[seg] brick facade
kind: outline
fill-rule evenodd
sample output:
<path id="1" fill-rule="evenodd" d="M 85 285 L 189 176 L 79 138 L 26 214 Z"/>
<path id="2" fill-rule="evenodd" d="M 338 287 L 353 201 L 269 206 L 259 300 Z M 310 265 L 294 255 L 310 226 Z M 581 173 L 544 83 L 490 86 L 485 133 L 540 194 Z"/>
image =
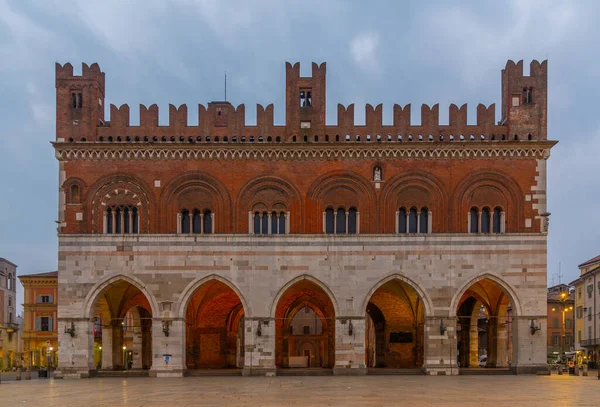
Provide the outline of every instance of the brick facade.
<path id="1" fill-rule="evenodd" d="M 545 330 L 529 334 L 530 324 L 545 324 L 546 246 L 546 160 L 554 143 L 546 140 L 546 63 L 531 62 L 530 76 L 523 76 L 523 64 L 510 61 L 502 72 L 502 121 L 495 123 L 495 106 L 477 106 L 477 124 L 467 124 L 465 107 L 450 106 L 450 125 L 438 125 L 438 105 L 421 107 L 421 125 L 410 123 L 410 106 L 394 106 L 394 125 L 382 126 L 382 106 L 366 106 L 366 126 L 353 125 L 354 106 L 338 106 L 338 125 L 326 125 L 326 64 L 313 64 L 312 77 L 300 77 L 298 64 L 286 64 L 286 126 L 273 125 L 273 105 L 257 107 L 257 126 L 245 126 L 245 107 L 217 101 L 198 107 L 199 126 L 187 126 L 187 106 L 169 106 L 169 125 L 158 126 L 158 106 L 140 107 L 140 126 L 129 125 L 129 106 L 110 106 L 110 122 L 104 118 L 105 76 L 97 64 L 83 66 L 82 76 L 74 76 L 72 65 L 56 65 L 57 115 L 56 156 L 59 162 L 59 323 L 73 325 L 79 334 L 63 336 L 59 363 L 65 375 L 87 375 L 90 369 L 90 324 L 100 293 L 111 290 L 130 307 L 139 307 L 151 315 L 152 372 L 157 375 L 176 375 L 193 366 L 242 367 L 248 375 L 285 368 L 291 347 L 286 329 L 297 310 L 309 305 L 324 323 L 320 359 L 337 373 L 366 371 L 367 339 L 367 304 L 374 303 L 385 316 L 386 366 L 419 367 L 431 374 L 457 373 L 457 312 L 466 299 L 474 297 L 497 318 L 505 318 L 508 303 L 515 312 L 512 366 L 517 371 L 534 371 L 545 366 Z M 116 312 L 109 300 L 105 307 L 109 320 L 123 317 L 125 307 Z M 403 333 L 414 342 L 389 343 L 390 332 Z M 497 294 L 480 294 L 488 283 L 497 288 Z M 498 365 L 505 365 L 510 358 L 498 350 Z M 403 306 L 385 307 L 391 295 Z M 520 344 L 540 342 L 540 352 Z M 125 282 L 135 288 L 129 292 L 116 288 Z M 222 286 L 203 289 L 218 280 Z"/>

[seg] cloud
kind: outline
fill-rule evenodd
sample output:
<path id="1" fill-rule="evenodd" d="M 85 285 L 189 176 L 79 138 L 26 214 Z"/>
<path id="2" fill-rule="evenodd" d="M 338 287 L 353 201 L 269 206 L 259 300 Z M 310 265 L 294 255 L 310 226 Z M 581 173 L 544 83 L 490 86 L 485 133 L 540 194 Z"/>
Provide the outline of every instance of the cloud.
<path id="1" fill-rule="evenodd" d="M 376 72 L 380 72 L 380 67 L 378 59 L 378 50 L 380 39 L 379 34 L 374 32 L 364 32 L 355 36 L 349 43 L 351 56 L 356 65 L 363 70 L 367 71 Z"/>

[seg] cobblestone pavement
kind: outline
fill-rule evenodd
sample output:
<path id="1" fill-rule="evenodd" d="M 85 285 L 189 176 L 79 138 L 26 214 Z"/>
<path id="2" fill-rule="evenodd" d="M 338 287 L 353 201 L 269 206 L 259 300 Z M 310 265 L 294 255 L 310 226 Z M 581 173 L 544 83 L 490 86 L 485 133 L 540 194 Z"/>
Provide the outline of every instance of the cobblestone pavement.
<path id="1" fill-rule="evenodd" d="M 600 395 L 600 380 L 594 377 L 553 376 L 471 376 L 437 377 L 397 376 L 335 377 L 198 377 L 165 379 L 137 378 L 122 379 L 114 378 L 72 380 L 41 380 L 4 383 L 0 385 L 0 406 L 86 406 L 203 406 L 338 406 L 342 407 L 363 406 L 367 407 L 386 406 L 528 406 L 597 406 Z"/>

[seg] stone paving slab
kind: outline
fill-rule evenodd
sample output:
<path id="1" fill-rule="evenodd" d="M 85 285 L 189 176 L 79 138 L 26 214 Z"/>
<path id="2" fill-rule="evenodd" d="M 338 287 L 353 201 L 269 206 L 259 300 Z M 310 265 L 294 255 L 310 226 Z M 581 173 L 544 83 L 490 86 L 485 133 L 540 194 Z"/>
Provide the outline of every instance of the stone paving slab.
<path id="1" fill-rule="evenodd" d="M 600 381 L 593 377 L 553 376 L 464 376 L 442 377 L 384 376 L 374 377 L 232 377 L 200 377 L 167 379 L 137 378 L 120 379 L 116 378 L 8 382 L 0 385 L 0 406 L 60 406 L 64 407 L 127 406 L 149 407 L 154 406 L 200 406 L 204 407 L 243 406 L 283 407 L 300 406 L 378 407 L 399 406 L 517 406 L 597 406 L 600 393 Z"/>

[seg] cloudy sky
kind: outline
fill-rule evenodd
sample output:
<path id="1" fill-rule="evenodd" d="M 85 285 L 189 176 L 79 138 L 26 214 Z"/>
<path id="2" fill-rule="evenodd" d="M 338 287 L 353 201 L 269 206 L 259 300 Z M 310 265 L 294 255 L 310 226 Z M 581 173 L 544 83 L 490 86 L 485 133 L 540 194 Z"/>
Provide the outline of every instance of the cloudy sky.
<path id="1" fill-rule="evenodd" d="M 132 107 L 132 125 L 139 121 L 138 103 L 160 105 L 160 123 L 168 123 L 168 103 L 193 105 L 223 98 L 223 72 L 228 73 L 228 99 L 235 104 L 246 103 L 247 124 L 256 123 L 254 105 L 274 103 L 276 124 L 284 123 L 284 61 L 300 61 L 302 74 L 310 75 L 310 63 L 327 61 L 328 123 L 336 123 L 336 103 L 356 103 L 356 124 L 364 123 L 364 103 L 384 103 L 384 123 L 391 123 L 393 103 L 418 105 L 440 103 L 440 121 L 447 123 L 449 103 L 469 103 L 469 122 L 474 122 L 477 103 L 496 103 L 500 113 L 500 72 L 508 59 L 525 60 L 526 73 L 531 59 L 549 59 L 549 106 L 548 139 L 559 140 L 549 161 L 548 188 L 551 219 L 548 254 L 548 283 L 557 283 L 560 262 L 565 283 L 577 278 L 577 265 L 600 253 L 600 106 L 597 101 L 600 90 L 599 22 L 600 4 L 593 0 L 575 2 L 546 0 L 480 1 L 400 1 L 378 2 L 315 0 L 290 1 L 128 0 L 0 0 L 0 187 L 0 255 L 18 264 L 20 274 L 50 271 L 57 269 L 57 163 L 50 143 L 55 137 L 54 62 L 71 62 L 80 73 L 82 62 L 97 62 L 106 74 L 106 105 L 128 103 Z M 190 123 L 197 123 L 196 109 L 190 109 Z M 413 117 L 419 121 L 419 108 L 413 110 Z"/>

